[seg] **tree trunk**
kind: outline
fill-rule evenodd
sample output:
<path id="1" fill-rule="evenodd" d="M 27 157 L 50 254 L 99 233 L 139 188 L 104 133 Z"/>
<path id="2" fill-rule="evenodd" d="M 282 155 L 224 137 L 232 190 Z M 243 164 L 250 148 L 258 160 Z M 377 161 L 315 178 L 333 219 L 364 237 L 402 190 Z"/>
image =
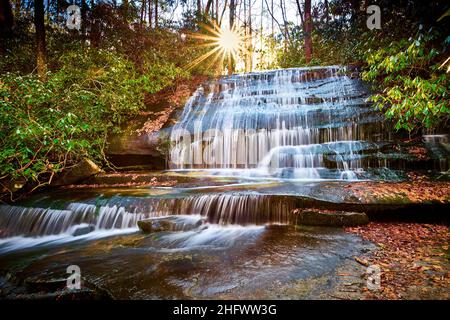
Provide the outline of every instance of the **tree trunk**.
<path id="1" fill-rule="evenodd" d="M 202 4 L 201 0 L 197 0 L 197 8 L 196 15 L 197 13 L 197 18 L 200 18 L 202 10 Z"/>
<path id="2" fill-rule="evenodd" d="M 81 3 L 81 9 L 80 7 L 81 15 L 81 33 L 83 41 L 83 44 L 86 39 L 86 35 L 87 19 L 87 7 L 86 0 L 82 0 Z"/>
<path id="3" fill-rule="evenodd" d="M 285 4 L 283 0 L 280 0 L 280 7 L 282 12 L 284 32 L 285 34 L 285 44 L 284 46 L 286 52 L 287 50 L 287 46 L 291 39 L 288 27 L 287 15 L 286 14 Z"/>
<path id="4" fill-rule="evenodd" d="M 37 70 L 38 74 L 41 79 L 45 79 L 46 75 L 46 46 L 45 35 L 44 12 L 44 5 L 43 0 L 35 0 L 34 20 L 36 32 L 36 56 Z"/>
<path id="5" fill-rule="evenodd" d="M 0 0 L 0 55 L 4 55 L 7 49 L 6 44 L 7 39 L 11 38 L 11 34 L 13 23 L 13 15 L 11 5 L 9 0 Z"/>
<path id="6" fill-rule="evenodd" d="M 271 17 L 272 21 L 272 24 L 275 22 L 279 28 L 279 29 L 281 33 L 285 38 L 286 40 L 287 36 L 285 33 L 285 29 L 283 28 L 275 17 L 273 12 L 269 7 L 269 3 L 268 5 L 267 0 L 264 0 L 268 9 L 268 12 Z M 274 35 L 274 30 L 272 25 L 272 35 L 273 37 Z M 273 0 L 272 3 L 273 5 Z"/>
<path id="7" fill-rule="evenodd" d="M 155 29 L 159 28 L 158 27 L 158 0 L 155 0 Z"/>
<path id="8" fill-rule="evenodd" d="M 300 1 L 298 0 L 296 0 L 297 7 L 299 14 L 301 20 L 302 28 L 304 28 L 304 19 L 301 7 Z"/>
<path id="9" fill-rule="evenodd" d="M 244 54 L 244 66 L 245 72 L 248 72 L 249 70 L 248 55 L 249 54 L 248 49 L 248 38 L 247 40 L 248 35 L 248 31 L 247 8 L 247 0 L 244 0 L 243 3 L 244 9 L 244 20 L 243 18 L 244 26 L 244 49 L 245 47 Z"/>
<path id="10" fill-rule="evenodd" d="M 230 0 L 230 14 L 229 16 L 230 30 L 233 30 L 234 26 L 235 16 L 236 4 L 235 0 Z M 234 68 L 234 63 L 233 58 L 231 53 L 229 53 L 228 56 L 228 75 L 232 75 Z"/>
<path id="11" fill-rule="evenodd" d="M 274 34 L 274 19 L 275 21 L 273 14 L 272 14 L 274 11 L 274 0 L 271 0 L 271 18 L 272 16 L 271 23 L 271 32 L 273 36 Z M 268 9 L 269 11 L 269 8 Z"/>
<path id="12" fill-rule="evenodd" d="M 142 27 L 145 17 L 146 1 L 147 0 L 142 0 L 140 16 L 140 24 Z"/>
<path id="13" fill-rule="evenodd" d="M 235 16 L 236 4 L 235 0 L 230 0 L 230 13 L 229 20 L 230 30 L 233 29 L 234 25 Z"/>
<path id="14" fill-rule="evenodd" d="M 216 23 L 219 24 L 219 0 L 216 0 L 215 3 L 215 10 L 216 18 L 215 16 L 216 20 Z"/>
<path id="15" fill-rule="evenodd" d="M 305 34 L 305 59 L 307 64 L 309 64 L 311 60 L 312 56 L 313 49 L 312 46 L 312 27 L 311 6 L 311 0 L 306 0 L 305 3 L 305 30 L 304 28 Z"/>
<path id="16" fill-rule="evenodd" d="M 253 69 L 253 57 L 252 36 L 252 5 L 251 1 L 253 0 L 248 0 L 248 32 L 246 41 L 247 43 L 247 67 L 248 71 L 252 71 Z"/>
<path id="17" fill-rule="evenodd" d="M 213 0 L 208 0 L 204 11 L 205 14 L 211 16 L 212 18 L 212 15 L 210 13 L 211 7 L 212 9 Z"/>
<path id="18" fill-rule="evenodd" d="M 222 26 L 223 17 L 225 13 L 228 3 L 228 0 L 225 0 L 224 6 L 220 17 L 219 22 L 218 21 L 219 26 Z"/>
<path id="19" fill-rule="evenodd" d="M 351 0 L 351 6 L 352 14 L 351 18 L 353 24 L 354 23 L 358 20 L 359 13 L 360 1 L 358 0 Z"/>
<path id="20" fill-rule="evenodd" d="M 128 22 L 128 18 L 129 6 L 128 0 L 123 0 L 122 3 L 123 16 L 123 20 L 126 22 Z"/>
<path id="21" fill-rule="evenodd" d="M 153 20 L 152 21 L 153 17 L 153 5 L 152 0 L 148 0 L 148 16 L 149 26 L 150 30 L 152 28 Z"/>

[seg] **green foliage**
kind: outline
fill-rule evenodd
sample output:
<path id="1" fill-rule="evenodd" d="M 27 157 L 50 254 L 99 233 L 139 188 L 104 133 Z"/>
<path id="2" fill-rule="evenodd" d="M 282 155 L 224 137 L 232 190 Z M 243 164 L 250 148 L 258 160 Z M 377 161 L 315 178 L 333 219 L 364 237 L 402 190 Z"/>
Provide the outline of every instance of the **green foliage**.
<path id="1" fill-rule="evenodd" d="M 79 161 L 83 157 L 89 157 L 100 165 L 107 162 L 103 152 L 109 134 L 121 131 L 129 121 L 137 117 L 142 110 L 149 111 L 152 107 L 144 104 L 150 94 L 156 93 L 195 72 L 205 73 L 203 65 L 187 72 L 184 67 L 205 50 L 190 39 L 183 41 L 180 35 L 183 31 L 175 26 L 168 26 L 173 22 L 158 20 L 158 27 L 146 25 L 140 16 L 141 11 L 131 3 L 127 11 L 108 2 L 90 3 L 85 23 L 85 32 L 67 29 L 59 6 L 50 3 L 49 13 L 46 17 L 47 75 L 45 83 L 35 75 L 36 60 L 35 53 L 34 13 L 23 9 L 14 18 L 15 22 L 10 36 L 6 37 L 0 63 L 0 179 L 32 181 L 34 185 L 46 184 L 57 173 Z M 160 2 L 160 9 L 164 10 L 165 2 Z"/>
<path id="2" fill-rule="evenodd" d="M 371 99 L 377 109 L 385 112 L 386 118 L 394 121 L 396 129 L 404 129 L 410 132 L 424 128 L 444 127 L 449 119 L 449 77 L 446 71 L 448 63 L 442 66 L 449 56 L 450 39 L 444 25 L 448 19 L 448 7 L 443 1 L 433 0 L 433 5 L 416 2 L 401 5 L 394 2 L 382 3 L 382 30 L 369 30 L 366 26 L 366 16 L 353 7 L 352 3 L 341 0 L 329 1 L 329 12 L 334 15 L 325 20 L 323 8 L 319 5 L 314 18 L 313 47 L 313 57 L 309 65 L 354 65 L 360 68 L 364 80 L 372 83 L 376 92 Z M 275 47 L 278 67 L 305 67 L 304 36 L 302 31 L 294 26 L 289 26 L 290 39 L 284 45 Z M 399 18 L 404 23 L 398 24 Z"/>
<path id="3" fill-rule="evenodd" d="M 420 35 L 414 39 L 396 41 L 385 47 L 368 53 L 366 60 L 369 68 L 362 75 L 364 80 L 376 83 L 381 92 L 372 96 L 371 100 L 375 102 L 375 107 L 384 111 L 388 119 L 392 118 L 396 120 L 396 129 L 405 129 L 409 131 L 422 127 L 431 128 L 448 121 L 450 115 L 449 98 L 449 90 L 450 82 L 445 68 L 440 68 L 440 52 L 432 44 L 435 34 Z"/>
<path id="4" fill-rule="evenodd" d="M 21 75 L 17 73 L 4 73 L 0 79 L 0 143 L 2 147 L 0 151 L 0 178 L 33 180 L 38 183 L 49 180 L 54 174 L 85 157 L 89 157 L 100 163 L 104 161 L 103 151 L 108 133 L 120 130 L 120 124 L 144 108 L 144 97 L 146 93 L 154 93 L 171 84 L 181 71 L 171 63 L 163 62 L 153 65 L 144 65 L 142 73 L 137 72 L 133 64 L 123 56 L 100 49 L 81 49 L 67 52 L 58 59 L 59 69 L 48 73 L 47 81 L 43 82 L 34 74 Z"/>

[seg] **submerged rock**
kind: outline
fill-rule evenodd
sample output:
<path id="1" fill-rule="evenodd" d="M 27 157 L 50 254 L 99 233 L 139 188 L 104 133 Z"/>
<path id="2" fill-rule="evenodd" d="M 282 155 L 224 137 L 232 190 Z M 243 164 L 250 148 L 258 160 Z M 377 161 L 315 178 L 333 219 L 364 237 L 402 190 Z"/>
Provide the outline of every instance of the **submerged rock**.
<path id="1" fill-rule="evenodd" d="M 200 226 L 205 223 L 205 219 L 200 219 L 190 218 L 175 216 L 159 218 L 154 218 L 142 220 L 138 221 L 137 224 L 140 230 L 146 233 L 162 232 L 167 231 L 186 231 L 194 229 Z"/>
<path id="2" fill-rule="evenodd" d="M 79 236 L 87 234 L 95 230 L 95 226 L 93 225 L 81 225 L 77 227 L 76 227 L 74 231 L 72 232 L 72 236 Z"/>
<path id="3" fill-rule="evenodd" d="M 173 223 L 169 221 L 161 220 L 145 219 L 147 220 L 142 220 L 137 222 L 137 224 L 141 231 L 148 233 L 166 231 L 171 231 L 173 226 Z"/>
<path id="4" fill-rule="evenodd" d="M 4 300 L 50 300 L 48 301 L 56 300 L 60 301 L 61 300 L 111 300 L 114 298 L 108 294 L 87 288 L 83 288 L 79 290 L 71 290 L 67 289 L 59 290 L 52 292 L 39 292 L 33 293 L 13 294 L 6 296 Z"/>
<path id="5" fill-rule="evenodd" d="M 24 280 L 25 287 L 28 293 L 47 292 L 52 292 L 62 290 L 66 287 L 67 282 L 67 278 L 56 278 L 44 279 L 41 277 L 29 277 Z"/>
<path id="6" fill-rule="evenodd" d="M 354 226 L 366 224 L 369 222 L 368 216 L 365 213 L 357 212 L 333 211 L 323 210 L 308 209 L 302 210 L 295 209 L 293 213 L 297 215 L 296 224 L 301 225 L 329 226 Z"/>
<path id="7" fill-rule="evenodd" d="M 59 278 L 42 278 L 42 276 L 33 276 L 25 278 L 23 282 L 24 286 L 23 288 L 19 288 L 4 296 L 0 295 L 3 299 L 10 300 L 109 300 L 114 299 L 113 295 L 108 290 L 88 281 L 82 278 L 82 284 L 80 289 L 69 289 L 66 287 L 67 283 L 67 279 L 63 277 Z"/>

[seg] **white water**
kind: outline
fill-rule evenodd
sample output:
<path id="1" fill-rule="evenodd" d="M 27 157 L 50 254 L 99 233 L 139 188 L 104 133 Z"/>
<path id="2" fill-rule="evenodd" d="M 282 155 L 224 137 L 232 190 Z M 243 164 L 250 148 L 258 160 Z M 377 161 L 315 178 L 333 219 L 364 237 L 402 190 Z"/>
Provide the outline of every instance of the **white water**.
<path id="1" fill-rule="evenodd" d="M 93 240 L 118 235 L 122 235 L 137 232 L 138 230 L 137 226 L 132 228 L 101 230 L 97 230 L 87 234 L 74 237 L 70 231 L 58 234 L 32 237 L 21 235 L 23 236 L 16 236 L 0 239 L 0 254 L 31 248 L 45 246 L 45 247 L 55 245 L 65 244 L 77 241 L 89 240 Z M 79 226 L 75 225 L 72 230 L 76 229 Z"/>
<path id="2" fill-rule="evenodd" d="M 208 248 L 217 250 L 221 250 L 233 246 L 235 243 L 243 238 L 247 239 L 258 236 L 264 231 L 265 227 L 263 226 L 249 226 L 227 225 L 227 226 L 212 224 L 207 225 L 207 226 L 197 229 L 179 233 L 171 233 L 165 234 L 159 237 L 158 241 L 163 247 L 162 251 L 168 252 Z"/>
<path id="3" fill-rule="evenodd" d="M 33 236 L 41 236 L 68 233 L 73 226 L 82 225 L 92 225 L 96 230 L 125 229 L 135 227 L 138 220 L 146 218 L 150 214 L 131 212 L 126 211 L 124 207 L 116 206 L 102 206 L 98 207 L 94 205 L 81 203 L 69 203 L 66 209 L 62 210 L 2 205 L 0 207 L 0 230 L 3 230 L 4 236 L 18 236 L 22 235 Z"/>
<path id="4" fill-rule="evenodd" d="M 226 77 L 199 88 L 186 105 L 179 121 L 172 130 L 171 166 L 173 170 L 197 170 L 218 176 L 234 176 L 266 182 L 273 180 L 352 180 L 373 178 L 372 169 L 382 169 L 389 173 L 389 152 L 396 153 L 387 148 L 387 156 L 381 150 L 390 138 L 390 133 L 385 128 L 380 116 L 365 102 L 368 95 L 358 80 L 347 78 L 344 67 L 327 67 L 288 69 Z M 103 237 L 137 231 L 137 221 L 147 218 L 188 215 L 204 217 L 209 223 L 207 228 L 201 227 L 193 230 L 166 234 L 160 240 L 169 247 L 186 248 L 214 244 L 222 248 L 241 236 L 261 232 L 265 223 L 287 224 L 292 222 L 290 212 L 297 205 L 290 200 L 249 191 L 238 193 L 196 193 L 183 197 L 151 197 L 133 198 L 117 197 L 98 204 L 93 199 L 82 202 L 68 202 L 61 208 L 61 202 L 42 204 L 42 207 L 0 206 L 0 253 L 36 246 L 42 246 Z M 440 160 L 438 167 L 441 171 L 448 167 L 448 136 L 428 135 L 423 138 Z M 83 227 L 93 229 L 87 234 L 74 236 L 74 232 Z"/>
<path id="5" fill-rule="evenodd" d="M 68 203 L 66 208 L 60 210 L 31 207 L 25 207 L 4 205 L 0 205 L 0 238 L 19 236 L 42 236 L 62 234 L 73 234 L 73 226 L 91 226 L 96 231 L 134 228 L 139 220 L 154 217 L 165 217 L 173 215 L 200 215 L 210 222 L 223 225 L 230 224 L 242 224 L 289 223 L 289 211 L 293 208 L 293 204 L 279 199 L 274 199 L 268 196 L 249 193 L 251 194 L 204 194 L 175 198 L 160 199 L 150 198 L 135 199 L 130 205 L 124 205 L 110 204 L 97 206 L 92 204 L 82 203 Z"/>
<path id="6" fill-rule="evenodd" d="M 232 174 L 233 171 L 222 169 L 247 169 L 242 173 L 246 176 L 259 176 L 306 180 L 330 179 L 347 180 L 357 179 L 357 174 L 364 171 L 361 154 L 377 148 L 376 144 L 368 143 L 364 139 L 379 140 L 383 134 L 382 126 L 377 116 L 365 103 L 367 94 L 358 81 L 345 76 L 345 68 L 331 67 L 303 68 L 280 70 L 229 77 L 200 88 L 188 102 L 180 119 L 173 129 L 171 138 L 173 145 L 171 152 L 172 168 L 177 169 L 192 169 L 205 168 L 214 170 L 218 174 Z M 369 135 L 374 129 L 376 134 Z"/>

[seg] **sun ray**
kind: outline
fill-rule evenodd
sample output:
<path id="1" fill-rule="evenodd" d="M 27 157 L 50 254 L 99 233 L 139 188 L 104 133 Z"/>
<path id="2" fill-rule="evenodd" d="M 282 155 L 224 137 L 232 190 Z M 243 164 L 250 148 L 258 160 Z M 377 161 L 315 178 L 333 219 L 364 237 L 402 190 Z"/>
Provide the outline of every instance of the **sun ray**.
<path id="1" fill-rule="evenodd" d="M 236 61 L 240 53 L 244 53 L 248 50 L 246 46 L 247 40 L 251 37 L 243 35 L 242 29 L 235 27 L 230 29 L 222 28 L 214 21 L 210 21 L 210 24 L 200 24 L 201 28 L 208 33 L 196 33 L 188 34 L 188 37 L 202 41 L 196 46 L 201 47 L 211 48 L 209 51 L 187 64 L 186 68 L 191 69 L 203 62 L 207 59 L 212 56 L 206 67 L 210 68 L 213 64 L 218 63 L 218 67 L 222 69 L 225 60 L 232 61 Z"/>
<path id="2" fill-rule="evenodd" d="M 220 50 L 220 47 L 217 47 L 212 50 L 207 52 L 193 61 L 191 62 L 186 66 L 188 70 L 192 69 L 193 68 L 197 65 L 204 61 L 206 59 L 210 56 L 216 52 Z"/>

